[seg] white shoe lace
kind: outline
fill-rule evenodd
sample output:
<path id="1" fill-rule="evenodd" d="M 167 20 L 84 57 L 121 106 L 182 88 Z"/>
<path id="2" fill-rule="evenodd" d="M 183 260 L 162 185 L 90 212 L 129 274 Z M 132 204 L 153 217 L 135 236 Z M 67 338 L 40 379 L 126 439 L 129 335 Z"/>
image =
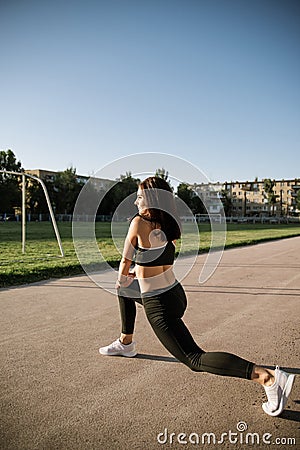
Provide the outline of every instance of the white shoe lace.
<path id="1" fill-rule="evenodd" d="M 119 340 L 119 339 L 116 340 L 108 347 L 115 348 L 119 347 L 120 343 L 122 346 L 122 344 Z"/>

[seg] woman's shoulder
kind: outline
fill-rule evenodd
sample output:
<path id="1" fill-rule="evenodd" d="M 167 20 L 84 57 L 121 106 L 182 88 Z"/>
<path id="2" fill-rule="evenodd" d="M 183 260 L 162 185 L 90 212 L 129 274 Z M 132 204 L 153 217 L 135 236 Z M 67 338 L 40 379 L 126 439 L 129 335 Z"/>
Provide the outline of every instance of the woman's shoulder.
<path id="1" fill-rule="evenodd" d="M 141 218 L 142 217 L 138 214 L 140 213 L 136 213 L 130 220 L 130 224 L 133 223 L 135 224 L 140 222 Z"/>
<path id="2" fill-rule="evenodd" d="M 137 213 L 130 221 L 130 226 L 131 228 L 142 227 L 145 225 L 145 222 L 143 218 Z"/>
<path id="3" fill-rule="evenodd" d="M 138 213 L 136 213 L 133 217 L 130 222 L 139 223 L 144 224 L 142 223 L 150 224 L 148 223 L 153 223 L 153 220 L 150 218 L 144 216 Z"/>
<path id="4" fill-rule="evenodd" d="M 144 237 L 149 235 L 149 232 L 151 232 L 152 226 L 151 222 L 148 221 L 144 219 L 141 215 L 137 214 L 131 220 L 129 229 L 131 233 L 136 234 L 134 235 L 144 236 Z"/>

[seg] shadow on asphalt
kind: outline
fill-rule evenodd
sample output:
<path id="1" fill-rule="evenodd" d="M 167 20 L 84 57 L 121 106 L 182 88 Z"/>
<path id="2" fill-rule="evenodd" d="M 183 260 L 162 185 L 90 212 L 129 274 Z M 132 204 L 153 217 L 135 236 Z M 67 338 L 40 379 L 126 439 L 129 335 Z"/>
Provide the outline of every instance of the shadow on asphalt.
<path id="1" fill-rule="evenodd" d="M 138 353 L 135 357 L 135 358 L 149 360 L 153 360 L 166 362 L 170 362 L 181 363 L 176 358 L 172 357 L 156 355 L 152 355 L 148 354 Z M 280 368 L 288 373 L 296 374 L 300 374 L 300 368 L 284 367 L 280 367 Z M 275 366 L 262 365 L 260 366 L 264 368 L 273 370 Z"/>
<path id="2" fill-rule="evenodd" d="M 176 358 L 172 357 L 168 357 L 164 356 L 153 355 L 138 353 L 135 358 L 141 359 L 152 360 L 167 362 L 174 362 L 179 363 L 179 362 Z"/>
<path id="3" fill-rule="evenodd" d="M 165 362 L 179 363 L 179 362 L 176 358 L 163 356 L 144 354 L 138 353 L 135 358 L 149 360 L 153 360 Z M 291 421 L 296 422 L 300 422 L 300 412 L 292 410 L 284 410 L 280 416 L 282 419 Z M 298 368 L 282 367 L 282 369 L 289 373 L 300 374 L 300 369 Z M 272 369 L 274 369 L 274 367 L 265 365 L 261 367 Z M 296 404 L 300 404 L 300 400 L 294 400 L 295 405 Z"/>
<path id="4" fill-rule="evenodd" d="M 300 370 L 299 368 L 285 367 L 281 367 L 280 365 L 280 369 L 281 369 L 286 372 L 289 373 L 296 374 L 300 374 Z M 269 369 L 273 370 L 274 368 L 274 366 L 262 365 L 260 366 L 267 369 Z"/>
<path id="5" fill-rule="evenodd" d="M 280 416 L 281 419 L 297 422 L 300 422 L 300 412 L 291 410 L 284 410 Z"/>
<path id="6" fill-rule="evenodd" d="M 255 288 L 257 292 L 251 292 L 250 288 L 245 288 L 241 286 L 237 288 L 233 287 L 223 287 L 223 291 L 221 286 L 218 291 L 215 287 L 208 286 L 209 289 L 199 289 L 199 287 L 195 286 L 195 289 L 190 289 L 185 287 L 185 292 L 193 293 L 198 292 L 201 294 L 205 293 L 212 294 L 210 293 L 219 294 L 224 294 L 243 295 L 247 295 L 249 294 L 257 296 L 290 296 L 294 297 L 296 296 L 300 296 L 300 289 L 293 290 L 293 292 L 286 292 L 286 290 L 281 289 L 282 292 L 278 292 L 274 291 L 278 288 Z M 235 290 L 229 290 L 231 289 L 237 289 Z M 249 289 L 249 292 L 246 290 Z"/>
<path id="7" fill-rule="evenodd" d="M 179 363 L 179 362 L 176 358 L 156 355 L 153 355 L 138 353 L 135 358 L 149 360 L 153 360 L 165 362 Z M 300 422 L 300 413 L 299 411 L 289 410 L 284 410 L 280 416 L 282 419 L 291 421 L 296 422 Z M 283 370 L 289 373 L 300 374 L 300 368 L 282 367 Z M 269 366 L 263 365 L 262 367 L 269 369 L 274 369 L 274 367 L 273 366 Z M 300 400 L 294 400 L 295 405 L 296 404 L 300 404 Z"/>

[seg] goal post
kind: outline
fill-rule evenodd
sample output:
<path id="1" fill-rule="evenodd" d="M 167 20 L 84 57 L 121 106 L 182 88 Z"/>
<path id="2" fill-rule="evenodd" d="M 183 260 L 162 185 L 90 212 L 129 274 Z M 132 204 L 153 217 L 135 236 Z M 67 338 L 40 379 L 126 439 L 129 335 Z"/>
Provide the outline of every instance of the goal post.
<path id="1" fill-rule="evenodd" d="M 22 253 L 25 254 L 26 232 L 26 203 L 25 205 L 26 197 L 26 177 L 33 179 L 40 183 L 43 189 L 45 196 L 50 215 L 53 226 L 60 251 L 62 257 L 65 257 L 60 236 L 56 221 L 51 203 L 45 183 L 40 178 L 24 172 L 16 172 L 12 171 L 0 170 L 0 173 L 8 174 L 17 176 L 22 177 Z"/>

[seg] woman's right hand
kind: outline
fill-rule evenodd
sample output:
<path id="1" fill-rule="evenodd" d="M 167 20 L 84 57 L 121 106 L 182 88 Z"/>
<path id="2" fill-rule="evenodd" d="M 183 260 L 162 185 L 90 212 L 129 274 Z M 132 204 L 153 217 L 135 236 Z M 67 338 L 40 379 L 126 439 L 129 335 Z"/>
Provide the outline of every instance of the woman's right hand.
<path id="1" fill-rule="evenodd" d="M 118 279 L 115 286 L 117 290 L 122 287 L 122 288 L 126 288 L 130 286 L 133 281 L 135 277 L 135 273 L 129 273 L 124 281 L 120 282 Z"/>

